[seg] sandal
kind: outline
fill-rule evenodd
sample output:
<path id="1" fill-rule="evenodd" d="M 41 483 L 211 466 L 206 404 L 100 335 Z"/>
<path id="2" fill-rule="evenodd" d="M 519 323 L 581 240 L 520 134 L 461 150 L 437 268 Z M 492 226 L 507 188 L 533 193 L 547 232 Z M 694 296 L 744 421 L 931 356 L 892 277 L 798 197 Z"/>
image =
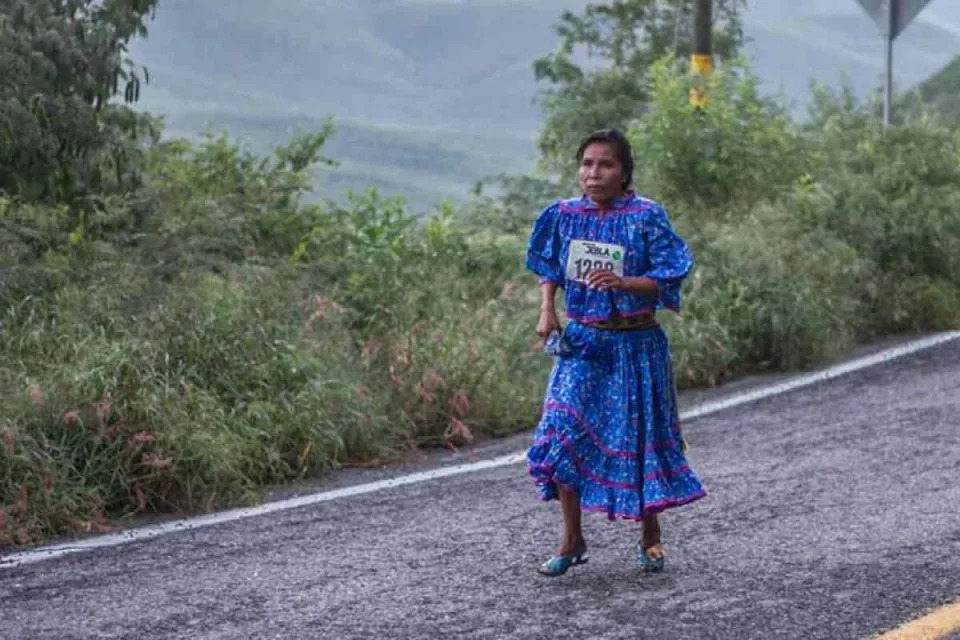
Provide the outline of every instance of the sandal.
<path id="1" fill-rule="evenodd" d="M 556 577 L 565 574 L 570 567 L 585 563 L 589 560 L 585 556 L 587 549 L 585 541 L 582 541 L 570 554 L 555 555 L 550 558 L 542 565 L 538 568 L 538 572 L 542 575 L 549 577 Z"/>
<path id="2" fill-rule="evenodd" d="M 637 554 L 637 562 L 643 572 L 663 572 L 665 565 L 665 549 L 661 543 L 656 543 L 644 549 L 638 543 Z"/>

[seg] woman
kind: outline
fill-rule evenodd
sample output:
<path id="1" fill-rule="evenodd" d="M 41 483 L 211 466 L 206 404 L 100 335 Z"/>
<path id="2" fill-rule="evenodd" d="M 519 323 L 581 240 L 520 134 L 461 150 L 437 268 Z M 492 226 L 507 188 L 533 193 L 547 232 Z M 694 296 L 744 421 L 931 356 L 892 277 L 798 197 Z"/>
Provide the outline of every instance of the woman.
<path id="1" fill-rule="evenodd" d="M 537 217 L 529 241 L 525 265 L 540 277 L 541 304 L 536 333 L 544 340 L 546 352 L 558 357 L 548 382 L 542 416 L 526 458 L 542 500 L 560 500 L 565 529 L 557 552 L 538 569 L 542 575 L 561 576 L 572 566 L 585 562 L 586 545 L 581 528 L 581 511 L 605 513 L 609 519 L 642 520 L 642 536 L 636 552 L 640 568 L 652 572 L 664 569 L 665 557 L 657 514 L 665 509 L 687 504 L 706 495 L 697 476 L 688 465 L 680 432 L 668 342 L 654 315 L 661 308 L 679 311 L 681 283 L 693 267 L 693 258 L 685 243 L 673 230 L 663 207 L 630 191 L 634 161 L 628 140 L 616 130 L 603 130 L 586 137 L 577 152 L 583 197 L 555 202 Z M 563 288 L 568 325 L 561 331 L 555 305 L 556 289 Z"/>

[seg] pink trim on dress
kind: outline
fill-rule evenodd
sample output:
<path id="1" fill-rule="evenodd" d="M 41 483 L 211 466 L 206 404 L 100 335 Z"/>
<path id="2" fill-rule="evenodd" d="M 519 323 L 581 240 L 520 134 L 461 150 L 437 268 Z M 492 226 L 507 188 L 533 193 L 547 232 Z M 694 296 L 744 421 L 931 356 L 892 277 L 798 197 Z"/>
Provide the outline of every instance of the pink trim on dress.
<path id="1" fill-rule="evenodd" d="M 602 209 L 593 202 L 585 195 L 578 199 L 559 200 L 557 212 L 567 214 L 593 214 L 598 215 L 642 213 L 653 206 L 654 202 L 638 195 L 632 191 L 626 191 L 620 200 L 620 206 L 614 206 Z"/>
<path id="2" fill-rule="evenodd" d="M 613 520 L 620 519 L 638 521 L 649 515 L 653 515 L 662 512 L 667 509 L 682 506 L 691 503 L 704 497 L 708 494 L 702 489 L 694 494 L 683 498 L 670 498 L 654 502 L 644 506 L 642 514 L 640 516 L 616 512 L 610 513 L 609 509 L 599 506 L 594 507 L 590 506 L 581 506 L 581 510 L 585 512 L 607 514 L 609 520 Z"/>
<path id="3" fill-rule="evenodd" d="M 567 450 L 579 472 L 604 487 L 629 490 L 642 490 L 643 485 L 610 481 L 600 477 L 584 466 L 573 445 L 563 434 L 558 434 L 560 441 Z M 658 470 L 644 475 L 643 482 L 658 480 L 678 476 L 692 471 L 687 463 L 677 468 L 668 471 Z M 551 476 L 555 473 L 554 467 L 546 463 L 531 463 L 528 465 L 530 470 L 544 471 Z"/>
<path id="4" fill-rule="evenodd" d="M 544 408 L 544 412 L 557 410 L 571 414 L 598 447 L 607 455 L 618 457 L 634 457 L 638 455 L 639 451 L 618 450 L 607 447 L 602 441 L 599 436 L 579 410 L 565 403 L 547 402 Z M 665 439 L 660 445 L 646 445 L 644 451 L 651 452 L 668 448 L 677 447 L 680 443 L 674 438 Z M 559 433 L 550 427 L 544 437 L 535 441 L 534 445 L 545 443 L 551 435 Z M 675 423 L 672 428 L 677 429 L 679 425 Z"/>

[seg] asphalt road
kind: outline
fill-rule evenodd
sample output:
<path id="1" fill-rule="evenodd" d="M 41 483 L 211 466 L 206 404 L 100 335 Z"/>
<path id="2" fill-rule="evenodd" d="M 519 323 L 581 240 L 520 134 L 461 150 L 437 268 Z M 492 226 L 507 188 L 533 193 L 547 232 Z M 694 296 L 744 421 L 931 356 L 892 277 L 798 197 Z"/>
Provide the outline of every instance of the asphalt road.
<path id="1" fill-rule="evenodd" d="M 540 503 L 522 464 L 448 478 L 0 571 L 0 639 L 180 638 L 201 639 L 252 638 L 578 638 L 603 640 L 649 638 L 863 639 L 960 597 L 960 340 L 925 352 L 824 383 L 693 421 L 685 427 L 692 461 L 711 495 L 663 517 L 669 571 L 660 575 L 639 574 L 633 564 L 634 527 L 590 515 L 584 520 L 591 561 L 560 579 L 540 578 L 534 569 L 554 547 L 560 529 L 557 507 Z M 490 448 L 523 447 L 525 438 Z"/>

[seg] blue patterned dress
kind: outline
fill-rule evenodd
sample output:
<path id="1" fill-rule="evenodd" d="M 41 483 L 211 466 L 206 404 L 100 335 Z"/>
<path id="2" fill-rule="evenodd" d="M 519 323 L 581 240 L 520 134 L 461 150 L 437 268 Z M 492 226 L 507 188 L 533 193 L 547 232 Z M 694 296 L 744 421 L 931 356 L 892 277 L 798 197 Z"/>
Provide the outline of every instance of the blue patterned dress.
<path id="1" fill-rule="evenodd" d="M 586 197 L 559 201 L 545 209 L 536 220 L 529 241 L 525 265 L 543 281 L 553 282 L 564 289 L 566 314 L 569 320 L 562 334 L 563 351 L 552 350 L 557 359 L 549 378 L 542 415 L 527 455 L 528 467 L 543 501 L 557 499 L 559 486 L 579 494 L 582 511 L 605 513 L 609 519 L 639 520 L 646 515 L 691 502 L 707 495 L 687 461 L 682 446 L 668 340 L 661 327 L 617 331 L 594 328 L 588 324 L 651 313 L 664 308 L 679 311 L 681 282 L 693 268 L 693 257 L 685 242 L 674 232 L 665 211 L 658 203 L 629 193 L 602 209 Z M 571 249 L 579 240 L 604 244 L 621 260 L 623 276 L 646 276 L 658 281 L 657 295 L 642 295 L 591 288 L 579 281 L 574 258 L 582 258 L 582 252 Z"/>

